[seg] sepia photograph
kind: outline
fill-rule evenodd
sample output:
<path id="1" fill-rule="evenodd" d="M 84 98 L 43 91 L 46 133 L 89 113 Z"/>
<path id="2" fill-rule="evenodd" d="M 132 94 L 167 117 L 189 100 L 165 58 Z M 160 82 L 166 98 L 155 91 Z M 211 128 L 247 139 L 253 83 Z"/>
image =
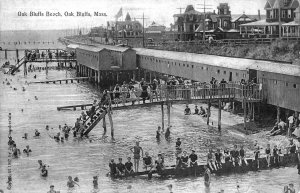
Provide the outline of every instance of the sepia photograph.
<path id="1" fill-rule="evenodd" d="M 300 0 L 0 0 L 0 193 L 300 193 Z"/>

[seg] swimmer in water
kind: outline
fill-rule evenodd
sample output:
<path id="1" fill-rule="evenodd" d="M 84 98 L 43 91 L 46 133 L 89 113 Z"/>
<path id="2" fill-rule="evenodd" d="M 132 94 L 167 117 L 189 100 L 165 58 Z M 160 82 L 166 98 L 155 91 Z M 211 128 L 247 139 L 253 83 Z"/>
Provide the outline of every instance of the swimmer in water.
<path id="1" fill-rule="evenodd" d="M 171 193 L 173 193 L 172 188 L 173 188 L 172 184 L 171 184 L 167 186 L 170 192 Z"/>
<path id="2" fill-rule="evenodd" d="M 35 137 L 39 137 L 40 135 L 40 133 L 36 128 L 35 133 Z"/>
<path id="3" fill-rule="evenodd" d="M 204 168 L 205 169 L 204 176 L 204 183 L 206 187 L 209 187 L 211 182 L 211 173 L 209 168 L 205 165 Z"/>
<path id="4" fill-rule="evenodd" d="M 159 140 L 160 139 L 161 131 L 161 127 L 159 125 L 158 128 L 156 132 L 156 139 Z"/>
<path id="5" fill-rule="evenodd" d="M 25 135 L 21 138 L 27 139 L 28 134 L 26 133 L 23 134 Z"/>
<path id="6" fill-rule="evenodd" d="M 56 136 L 52 137 L 58 142 L 60 141 L 60 133 L 58 132 Z"/>
<path id="7" fill-rule="evenodd" d="M 54 185 L 50 185 L 50 190 L 46 193 L 59 193 L 59 191 L 55 191 L 54 189 Z"/>
<path id="8" fill-rule="evenodd" d="M 177 138 L 176 145 L 177 146 L 175 146 L 177 150 L 180 149 L 181 149 L 181 142 L 180 138 Z"/>
<path id="9" fill-rule="evenodd" d="M 98 176 L 93 176 L 93 185 L 94 189 L 98 189 Z"/>
<path id="10" fill-rule="evenodd" d="M 39 165 L 39 169 L 41 169 L 43 166 L 42 160 L 38 160 Z"/>
<path id="11" fill-rule="evenodd" d="M 170 128 L 173 126 L 168 126 L 165 133 L 165 138 L 168 139 L 169 139 L 170 135 Z"/>
<path id="12" fill-rule="evenodd" d="M 46 169 L 46 165 L 43 165 L 41 171 L 40 175 L 43 177 L 47 177 L 48 175 L 48 170 Z"/>
<path id="13" fill-rule="evenodd" d="M 48 131 L 49 129 L 49 124 L 48 126 L 47 124 L 45 129 Z"/>
<path id="14" fill-rule="evenodd" d="M 74 181 L 73 180 L 71 176 L 69 176 L 68 179 L 67 186 L 69 189 L 73 189 L 75 187 L 75 183 L 78 187 L 79 185 Z"/>
<path id="15" fill-rule="evenodd" d="M 26 153 L 28 157 L 29 155 L 32 151 L 29 147 L 29 145 L 28 145 L 25 147 L 27 148 L 23 150 L 23 153 Z"/>

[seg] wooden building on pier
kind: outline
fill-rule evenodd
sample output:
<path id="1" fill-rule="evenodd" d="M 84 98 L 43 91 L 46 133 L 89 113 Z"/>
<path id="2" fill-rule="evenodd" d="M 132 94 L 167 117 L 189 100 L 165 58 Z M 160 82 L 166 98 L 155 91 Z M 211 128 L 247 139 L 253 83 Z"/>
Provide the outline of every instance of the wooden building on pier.
<path id="1" fill-rule="evenodd" d="M 110 45 L 100 46 L 85 46 L 81 45 L 76 48 L 77 59 L 79 67 L 78 72 L 81 76 L 93 77 L 96 83 L 99 84 L 104 82 L 109 82 L 110 79 L 116 83 L 126 80 L 131 79 L 128 77 L 135 78 L 136 64 L 136 51 L 130 48 L 126 47 L 108 46 Z M 102 76 L 106 76 L 105 81 Z"/>

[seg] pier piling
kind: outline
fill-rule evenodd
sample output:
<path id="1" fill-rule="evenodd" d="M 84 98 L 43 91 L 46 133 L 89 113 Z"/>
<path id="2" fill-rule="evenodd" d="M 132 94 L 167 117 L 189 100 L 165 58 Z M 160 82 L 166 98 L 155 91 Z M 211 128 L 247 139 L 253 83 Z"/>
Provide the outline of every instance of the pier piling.
<path id="1" fill-rule="evenodd" d="M 162 102 L 161 106 L 162 118 L 162 130 L 164 130 L 164 105 Z"/>
<path id="2" fill-rule="evenodd" d="M 219 102 L 218 107 L 219 105 L 218 112 L 218 130 L 220 133 L 221 129 L 221 113 L 222 103 L 220 99 L 219 98 L 218 104 Z"/>
<path id="3" fill-rule="evenodd" d="M 244 116 L 244 129 L 246 130 L 247 129 L 246 126 L 247 112 L 247 108 L 246 103 L 247 105 L 245 97 L 243 100 L 243 104 Z"/>
<path id="4" fill-rule="evenodd" d="M 108 107 L 107 113 L 108 111 L 108 117 L 110 122 L 111 130 L 111 136 L 113 140 L 114 138 L 114 130 L 112 117 L 110 109 L 109 108 L 111 107 Z"/>
<path id="5" fill-rule="evenodd" d="M 208 104 L 207 115 L 207 125 L 209 125 L 209 121 L 211 113 L 211 103 L 209 100 Z"/>
<path id="6" fill-rule="evenodd" d="M 5 49 L 5 59 L 7 59 L 7 49 Z"/>
<path id="7" fill-rule="evenodd" d="M 168 122 L 168 126 L 172 125 L 170 124 L 170 120 L 171 116 L 170 118 L 171 110 L 170 112 L 171 108 L 171 104 L 169 101 L 167 104 L 167 114 Z"/>
<path id="8" fill-rule="evenodd" d="M 103 120 L 103 124 L 104 134 L 102 135 L 105 135 L 107 131 L 106 119 L 104 115 Z"/>
<path id="9" fill-rule="evenodd" d="M 281 107 L 277 106 L 277 123 L 279 123 L 280 119 L 280 108 Z"/>

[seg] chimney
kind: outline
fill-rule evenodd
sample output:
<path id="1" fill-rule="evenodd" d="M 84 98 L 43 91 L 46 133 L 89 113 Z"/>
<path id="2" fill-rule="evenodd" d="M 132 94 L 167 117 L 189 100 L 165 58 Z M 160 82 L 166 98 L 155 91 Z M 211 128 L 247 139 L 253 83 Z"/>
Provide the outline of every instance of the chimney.
<path id="1" fill-rule="evenodd" d="M 261 20 L 260 9 L 258 9 L 258 20 Z"/>

